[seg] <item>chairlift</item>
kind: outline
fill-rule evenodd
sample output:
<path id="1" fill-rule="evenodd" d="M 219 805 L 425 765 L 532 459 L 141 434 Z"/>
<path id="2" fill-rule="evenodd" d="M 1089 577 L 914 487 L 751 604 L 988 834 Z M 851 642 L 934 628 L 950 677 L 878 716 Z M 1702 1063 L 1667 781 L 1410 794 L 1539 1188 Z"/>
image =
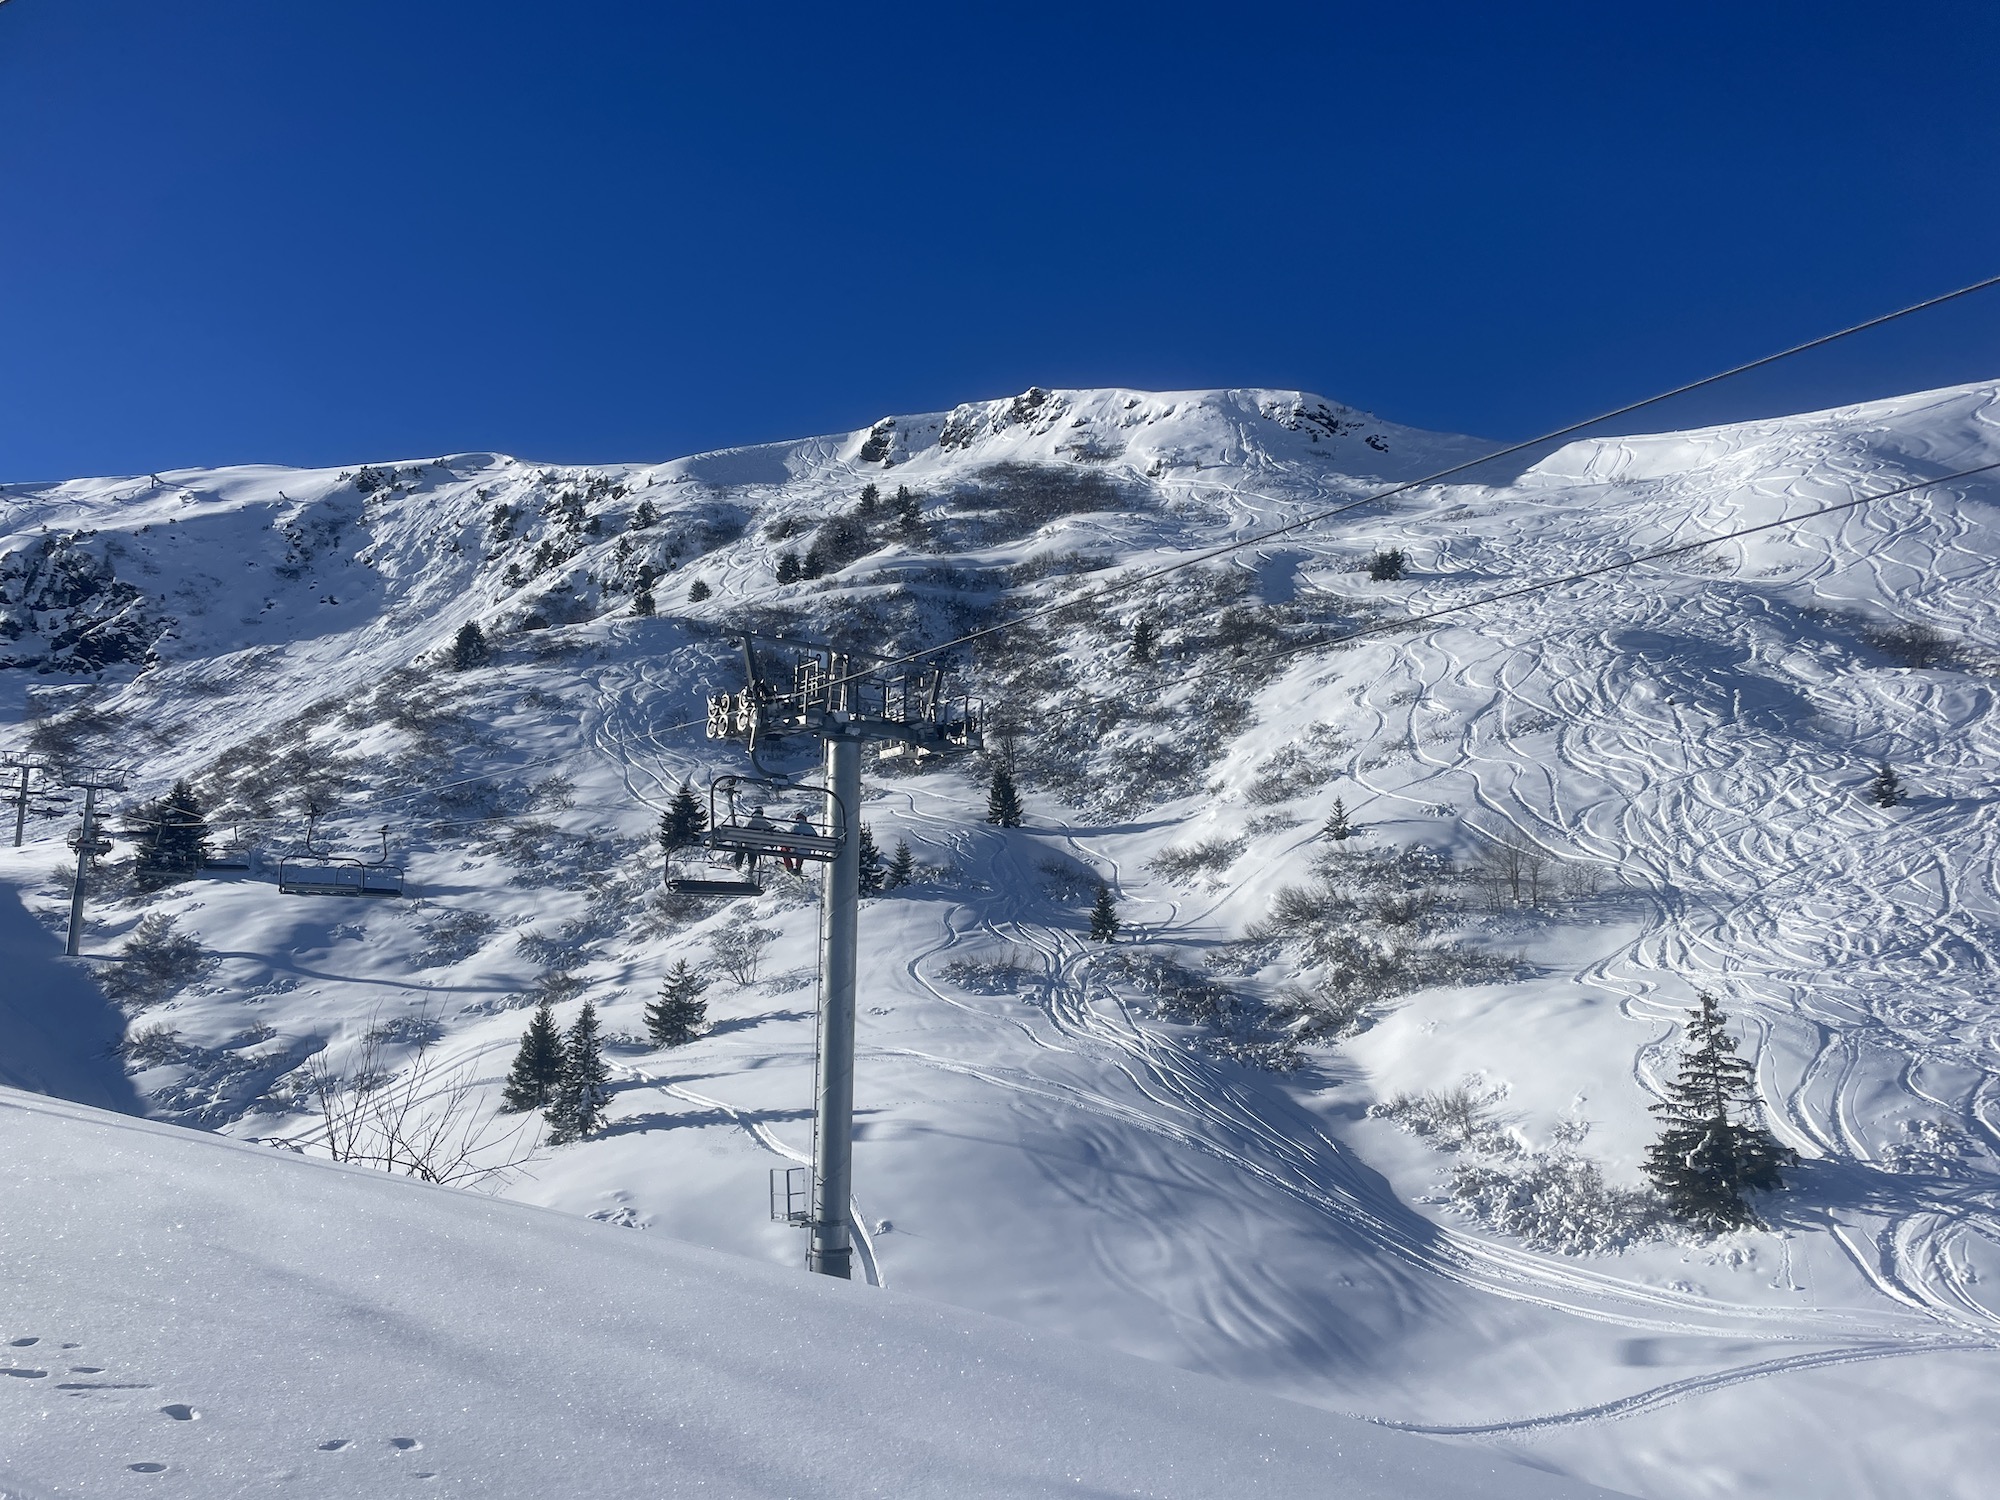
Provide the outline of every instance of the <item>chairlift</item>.
<path id="1" fill-rule="evenodd" d="M 797 811 L 786 825 L 767 817 L 765 802 L 752 802 L 745 789 L 762 787 L 777 795 L 806 793 L 817 802 L 835 801 L 826 792 L 773 779 L 727 775 L 710 783 L 709 827 L 690 848 L 669 851 L 666 885 L 679 894 L 737 897 L 762 894 L 763 886 L 756 873 L 759 860 L 774 857 L 791 873 L 801 873 L 805 862 L 827 863 L 837 856 L 847 815 L 837 804 L 832 818 L 808 804 Z"/>
<path id="2" fill-rule="evenodd" d="M 670 890 L 682 895 L 727 897 L 732 898 L 762 894 L 764 885 L 751 874 L 747 875 L 725 855 L 694 847 L 669 851 L 665 883 Z"/>
<path id="3" fill-rule="evenodd" d="M 68 847 L 81 856 L 86 852 L 92 857 L 101 857 L 111 852 L 113 845 L 110 838 L 95 832 L 87 843 L 84 839 L 81 828 L 71 831 L 66 840 Z"/>
<path id="4" fill-rule="evenodd" d="M 388 827 L 381 828 L 382 852 L 378 859 L 370 861 L 331 855 L 330 847 L 316 844 L 318 809 L 310 809 L 305 855 L 286 858 L 279 865 L 278 888 L 281 894 L 400 898 L 405 895 L 404 870 L 391 864 L 388 858 Z"/>

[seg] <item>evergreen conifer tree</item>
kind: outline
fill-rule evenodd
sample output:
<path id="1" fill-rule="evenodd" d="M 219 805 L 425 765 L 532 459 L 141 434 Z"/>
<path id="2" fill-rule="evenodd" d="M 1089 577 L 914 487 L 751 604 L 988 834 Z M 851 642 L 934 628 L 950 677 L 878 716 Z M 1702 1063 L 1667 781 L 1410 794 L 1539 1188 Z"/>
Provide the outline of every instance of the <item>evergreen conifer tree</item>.
<path id="1" fill-rule="evenodd" d="M 872 516 L 878 508 L 879 488 L 872 482 L 864 486 L 860 494 L 857 507 L 858 513 L 864 516 Z"/>
<path id="2" fill-rule="evenodd" d="M 1870 784 L 1870 796 L 1878 807 L 1887 808 L 1899 805 L 1903 799 L 1903 790 L 1901 782 L 1894 769 L 1886 762 L 1879 762 Z"/>
<path id="3" fill-rule="evenodd" d="M 451 649 L 450 664 L 454 671 L 465 671 L 485 664 L 491 654 L 483 630 L 476 622 L 468 621 L 457 632 Z"/>
<path id="4" fill-rule="evenodd" d="M 885 885 L 890 888 L 901 888 L 913 882 L 915 866 L 914 856 L 906 841 L 899 840 L 894 854 L 888 864 Z"/>
<path id="5" fill-rule="evenodd" d="M 1372 581 L 1394 581 L 1404 579 L 1408 556 L 1402 549 L 1388 549 L 1376 552 L 1371 558 L 1367 568 Z"/>
<path id="6" fill-rule="evenodd" d="M 586 1138 L 602 1128 L 609 1092 L 605 1085 L 609 1071 L 603 1057 L 595 1006 L 587 1000 L 562 1042 L 561 1071 L 544 1115 L 550 1127 L 550 1144 L 561 1144 Z"/>
<path id="7" fill-rule="evenodd" d="M 685 779 L 670 801 L 668 808 L 662 815 L 658 829 L 658 838 L 663 850 L 669 853 L 695 843 L 707 827 L 707 813 Z"/>
<path id="8" fill-rule="evenodd" d="M 138 846 L 137 874 L 142 885 L 152 887 L 199 872 L 207 853 L 208 827 L 201 802 L 187 781 L 178 780 L 164 797 L 143 807 L 125 831 Z"/>
<path id="9" fill-rule="evenodd" d="M 1117 912 L 1115 901 L 1108 886 L 1100 884 L 1090 917 L 1089 937 L 1094 941 L 1109 943 L 1114 940 L 1122 924 Z"/>
<path id="10" fill-rule="evenodd" d="M 644 1022 L 654 1045 L 665 1048 L 682 1046 L 696 1039 L 706 1021 L 706 1002 L 701 997 L 708 983 L 683 958 L 665 976 L 659 996 L 644 1012 Z"/>
<path id="11" fill-rule="evenodd" d="M 1703 992 L 1687 1025 L 1679 1074 L 1667 1088 L 1667 1097 L 1650 1108 L 1664 1120 L 1661 1135 L 1648 1150 L 1643 1170 L 1666 1200 L 1668 1211 L 1678 1220 L 1712 1232 L 1758 1223 L 1757 1217 L 1743 1196 L 1745 1189 L 1774 1189 L 1781 1186 L 1781 1169 L 1797 1162 L 1796 1154 L 1779 1142 L 1758 1120 L 1759 1104 L 1752 1065 L 1738 1056 L 1715 997 Z"/>
<path id="12" fill-rule="evenodd" d="M 802 565 L 796 552 L 788 550 L 778 557 L 776 565 L 776 581 L 781 584 L 788 584 L 798 581 L 802 575 Z"/>
<path id="13" fill-rule="evenodd" d="M 503 1091 L 502 1110 L 509 1112 L 524 1112 L 547 1107 L 560 1078 L 562 1063 L 562 1041 L 556 1026 L 550 1001 L 545 997 L 538 1005 L 523 1036 Z"/>
<path id="14" fill-rule="evenodd" d="M 712 592 L 708 584 L 704 580 L 696 579 L 690 586 L 688 597 L 690 602 L 701 602 L 709 598 Z"/>
<path id="15" fill-rule="evenodd" d="M 641 499 L 633 511 L 627 529 L 635 531 L 649 528 L 658 522 L 658 511 L 649 499 Z"/>
<path id="16" fill-rule="evenodd" d="M 1337 841 L 1345 840 L 1353 835 L 1357 830 L 1342 799 L 1335 798 L 1330 816 L 1322 826 L 1320 832 L 1322 836 Z"/>
<path id="17" fill-rule="evenodd" d="M 656 599 L 650 588 L 645 588 L 634 593 L 632 601 L 632 614 L 641 617 L 650 617 L 656 614 Z"/>
<path id="18" fill-rule="evenodd" d="M 920 499 L 904 486 L 899 485 L 895 501 L 899 528 L 906 536 L 915 537 L 923 531 L 924 525 Z"/>
<path id="19" fill-rule="evenodd" d="M 885 874 L 883 861 L 869 825 L 864 822 L 860 827 L 859 850 L 859 893 L 864 896 L 879 895 L 885 887 Z"/>
<path id="20" fill-rule="evenodd" d="M 1003 765 L 995 769 L 989 796 L 986 822 L 1005 827 L 1019 827 L 1023 820 L 1023 809 L 1010 770 Z"/>
<path id="21" fill-rule="evenodd" d="M 1142 615 L 1134 623 L 1131 639 L 1131 655 L 1134 662 L 1142 664 L 1149 663 L 1153 660 L 1157 634 L 1156 628 L 1150 618 Z"/>

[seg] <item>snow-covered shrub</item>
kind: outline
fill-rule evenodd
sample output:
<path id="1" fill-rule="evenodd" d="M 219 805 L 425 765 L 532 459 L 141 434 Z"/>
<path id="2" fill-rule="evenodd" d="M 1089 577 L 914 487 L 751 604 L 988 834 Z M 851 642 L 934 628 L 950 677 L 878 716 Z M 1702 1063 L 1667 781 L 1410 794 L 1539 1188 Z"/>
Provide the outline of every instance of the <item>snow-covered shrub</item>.
<path id="1" fill-rule="evenodd" d="M 1049 856 L 1038 862 L 1037 868 L 1042 878 L 1041 882 L 1044 893 L 1054 900 L 1069 901 L 1094 893 L 1101 882 L 1100 877 L 1075 861 L 1059 856 Z"/>
<path id="2" fill-rule="evenodd" d="M 1415 845 L 1393 850 L 1334 849 L 1315 860 L 1313 882 L 1279 891 L 1265 917 L 1250 928 L 1250 939 L 1298 943 L 1308 966 L 1320 972 L 1314 986 L 1323 1004 L 1355 1017 L 1396 997 L 1431 986 L 1510 974 L 1515 966 L 1437 936 L 1458 880 L 1448 859 Z"/>
<path id="3" fill-rule="evenodd" d="M 1000 958 L 960 959 L 949 962 L 941 970 L 941 976 L 960 989 L 982 994 L 1018 993 L 1029 979 L 1031 971 L 1018 953 L 1010 951 Z"/>
<path id="4" fill-rule="evenodd" d="M 1954 1122 L 1940 1117 L 1903 1121 L 1904 1139 L 1888 1146 L 1881 1154 L 1881 1164 L 1885 1170 L 1896 1173 L 1950 1176 L 1964 1174 L 1967 1165 L 1966 1158 L 1971 1152 L 1971 1142 L 1965 1131 Z"/>
<path id="5" fill-rule="evenodd" d="M 1171 951 L 1132 948 L 1113 950 L 1101 962 L 1155 1000 L 1160 1013 L 1174 1020 L 1223 1025 L 1237 1018 L 1245 1004 L 1235 992 L 1206 975 L 1182 965 Z"/>
<path id="6" fill-rule="evenodd" d="M 1309 982 L 1282 985 L 1268 1008 L 1274 1021 L 1290 1029 L 1295 1042 L 1336 1041 L 1366 1032 L 1380 1016 L 1382 1007 L 1374 995 L 1366 989 L 1352 983 L 1348 975 L 1332 974 L 1317 976 Z"/>
<path id="7" fill-rule="evenodd" d="M 1388 1119 L 1443 1151 L 1470 1151 L 1498 1157 L 1518 1153 L 1519 1141 L 1497 1116 L 1495 1106 L 1507 1095 L 1504 1087 L 1483 1084 L 1476 1078 L 1468 1078 L 1447 1088 L 1400 1094 L 1369 1108 L 1370 1116 Z"/>
<path id="8" fill-rule="evenodd" d="M 1233 839 L 1218 835 L 1207 840 L 1164 850 L 1152 862 L 1152 868 L 1170 880 L 1190 880 L 1204 874 L 1219 872 L 1225 869 L 1240 857 L 1246 846 L 1242 838 Z"/>
<path id="9" fill-rule="evenodd" d="M 1966 663 L 1966 652 L 1963 645 L 1927 622 L 1870 623 L 1862 626 L 1860 632 L 1866 641 L 1891 660 L 1902 666 L 1921 669 L 1963 667 Z"/>
<path id="10" fill-rule="evenodd" d="M 102 971 L 102 984 L 107 993 L 123 1004 L 133 1008 L 159 1003 L 198 977 L 212 960 L 194 937 L 178 930 L 176 918 L 155 912 L 142 918 L 123 948 L 120 962 Z"/>
<path id="11" fill-rule="evenodd" d="M 461 962 L 479 952 L 498 925 L 487 913 L 467 910 L 446 910 L 426 922 L 419 928 L 425 942 L 415 959 L 416 967 L 423 968 L 445 967 Z"/>
<path id="12" fill-rule="evenodd" d="M 430 1046 L 442 1038 L 443 1029 L 437 1019 L 425 1010 L 414 1013 L 394 1016 L 374 1023 L 367 1031 L 364 1039 L 373 1043 L 414 1045 L 420 1047 Z"/>
<path id="13" fill-rule="evenodd" d="M 1392 1121 L 1442 1151 L 1461 1155 L 1450 1177 L 1449 1202 L 1488 1227 L 1519 1238 L 1537 1248 L 1571 1254 L 1609 1253 L 1657 1236 L 1664 1225 L 1657 1196 L 1642 1188 L 1619 1188 L 1606 1183 L 1600 1165 L 1573 1149 L 1588 1128 L 1582 1121 L 1559 1123 L 1549 1149 L 1533 1151 L 1496 1111 L 1507 1090 L 1470 1077 L 1448 1088 L 1399 1095 L 1370 1108 L 1370 1115 Z"/>
<path id="14" fill-rule="evenodd" d="M 989 465 L 952 493 L 948 509 L 937 528 L 937 543 L 946 550 L 961 551 L 1017 539 L 1065 516 L 1097 512 L 1129 513 L 1151 508 L 1150 494 L 1133 486 L 1119 483 L 1100 472 L 1063 465 L 1011 462 Z"/>
<path id="15" fill-rule="evenodd" d="M 132 1029 L 118 1049 L 123 1057 L 143 1069 L 178 1062 L 186 1055 L 187 1049 L 175 1027 L 162 1023 Z"/>
<path id="16" fill-rule="evenodd" d="M 1453 1204 L 1495 1230 L 1519 1238 L 1532 1247 L 1568 1254 L 1607 1254 L 1654 1237 L 1660 1232 L 1660 1213 L 1656 1197 L 1643 1189 L 1610 1186 L 1597 1163 L 1564 1148 L 1501 1161 L 1479 1160 L 1460 1162 L 1453 1170 L 1449 1193 Z"/>

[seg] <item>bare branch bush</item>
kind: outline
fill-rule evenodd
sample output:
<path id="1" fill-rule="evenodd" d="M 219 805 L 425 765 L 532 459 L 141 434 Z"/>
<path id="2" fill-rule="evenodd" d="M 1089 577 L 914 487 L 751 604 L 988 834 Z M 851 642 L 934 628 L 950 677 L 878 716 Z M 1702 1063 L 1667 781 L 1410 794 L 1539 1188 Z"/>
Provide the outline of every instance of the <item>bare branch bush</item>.
<path id="1" fill-rule="evenodd" d="M 756 981 L 761 965 L 763 949 L 777 938 L 775 930 L 758 926 L 747 920 L 738 920 L 723 928 L 711 941 L 711 951 L 715 961 L 736 984 L 746 986 Z"/>
<path id="2" fill-rule="evenodd" d="M 399 1072 L 391 1070 L 384 1055 L 388 1028 L 372 1025 L 346 1072 L 335 1072 L 324 1049 L 307 1061 L 310 1089 L 319 1104 L 324 1146 L 332 1159 L 448 1186 L 478 1187 L 508 1176 L 530 1160 L 540 1140 L 534 1117 L 512 1122 L 484 1105 L 471 1062 L 448 1064 L 429 1042 L 420 1045 L 413 1061 Z"/>
<path id="3" fill-rule="evenodd" d="M 1243 839 L 1218 835 L 1209 839 L 1164 850 L 1151 861 L 1153 869 L 1170 880 L 1187 881 L 1203 874 L 1225 870 L 1242 854 L 1246 845 Z"/>

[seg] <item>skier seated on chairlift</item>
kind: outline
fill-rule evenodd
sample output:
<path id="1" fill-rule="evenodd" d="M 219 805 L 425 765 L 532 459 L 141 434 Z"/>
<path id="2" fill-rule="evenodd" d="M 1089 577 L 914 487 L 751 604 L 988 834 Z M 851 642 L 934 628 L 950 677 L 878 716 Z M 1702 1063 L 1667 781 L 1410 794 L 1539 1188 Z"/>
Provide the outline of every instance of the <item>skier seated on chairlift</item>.
<path id="1" fill-rule="evenodd" d="M 743 826 L 750 829 L 776 831 L 776 825 L 765 816 L 765 808 L 761 805 L 752 807 L 750 816 Z M 736 867 L 745 870 L 748 875 L 754 878 L 760 856 L 754 852 L 737 851 L 734 858 Z"/>
<path id="2" fill-rule="evenodd" d="M 795 815 L 795 820 L 789 832 L 796 835 L 815 836 L 817 832 L 810 820 L 806 810 L 802 809 Z M 785 870 L 795 876 L 803 873 L 804 858 L 796 852 L 788 851 L 781 855 L 781 862 Z"/>

